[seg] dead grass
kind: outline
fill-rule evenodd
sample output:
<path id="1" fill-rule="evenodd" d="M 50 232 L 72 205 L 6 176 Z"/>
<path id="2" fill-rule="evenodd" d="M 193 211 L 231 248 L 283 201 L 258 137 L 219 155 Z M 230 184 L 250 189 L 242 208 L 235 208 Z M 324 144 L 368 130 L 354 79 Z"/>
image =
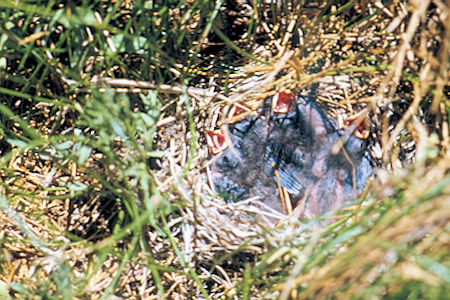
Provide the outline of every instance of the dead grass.
<path id="1" fill-rule="evenodd" d="M 144 7 L 136 1 L 118 1 L 109 5 L 97 0 L 90 6 L 70 7 L 63 4 L 0 4 L 4 26 L 0 28 L 1 79 L 0 175 L 2 179 L 0 205 L 0 297 L 36 299 L 49 298 L 166 298 L 307 299 L 350 298 L 441 299 L 449 294 L 448 232 L 450 183 L 449 116 L 449 5 L 439 1 L 394 1 L 385 6 L 380 2 L 346 2 L 330 5 L 312 2 L 302 6 L 295 1 L 285 1 L 279 6 L 260 3 L 255 7 L 245 1 L 227 2 L 220 11 L 220 3 L 193 1 L 166 7 Z M 366 114 L 370 120 L 369 148 L 378 171 L 364 196 L 334 215 L 323 216 L 337 221 L 327 226 L 318 226 L 316 220 L 292 220 L 281 215 L 276 225 L 267 221 L 252 200 L 228 204 L 213 194 L 207 178 L 208 151 L 202 133 L 226 121 L 225 109 L 243 102 L 251 114 L 266 97 L 283 88 L 314 97 L 338 123 L 355 114 Z"/>

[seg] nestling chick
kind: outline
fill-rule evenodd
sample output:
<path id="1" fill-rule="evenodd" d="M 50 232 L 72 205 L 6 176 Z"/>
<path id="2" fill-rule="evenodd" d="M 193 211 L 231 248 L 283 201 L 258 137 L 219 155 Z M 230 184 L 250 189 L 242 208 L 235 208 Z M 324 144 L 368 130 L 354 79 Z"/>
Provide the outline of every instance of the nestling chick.
<path id="1" fill-rule="evenodd" d="M 243 200 L 250 197 L 259 196 L 261 201 L 275 210 L 286 213 L 286 208 L 281 200 L 284 196 L 279 193 L 285 189 L 289 195 L 290 201 L 287 206 L 292 206 L 295 215 L 301 218 L 311 218 L 339 207 L 362 192 L 373 171 L 366 150 L 365 141 L 349 134 L 344 130 L 337 130 L 332 122 L 313 100 L 297 97 L 290 93 L 282 92 L 273 97 L 269 97 L 258 111 L 260 116 L 248 116 L 233 124 L 228 124 L 229 147 L 221 145 L 224 150 L 218 153 L 210 167 L 212 180 L 217 193 L 228 200 Z"/>

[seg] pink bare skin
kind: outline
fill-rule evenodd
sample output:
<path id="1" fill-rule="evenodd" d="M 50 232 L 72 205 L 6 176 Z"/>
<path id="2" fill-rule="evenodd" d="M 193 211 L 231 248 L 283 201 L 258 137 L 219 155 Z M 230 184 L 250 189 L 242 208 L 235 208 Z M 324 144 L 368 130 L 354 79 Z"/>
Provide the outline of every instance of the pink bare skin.
<path id="1" fill-rule="evenodd" d="M 226 199 L 232 201 L 243 200 L 250 197 L 257 197 L 269 207 L 282 212 L 282 208 L 277 181 L 289 194 L 294 210 L 294 215 L 300 218 L 314 218 L 326 212 L 335 210 L 356 197 L 364 188 L 372 170 L 364 141 L 349 135 L 343 130 L 337 130 L 332 122 L 313 100 L 282 94 L 283 104 L 277 105 L 269 97 L 259 111 L 264 118 L 257 116 L 249 116 L 227 127 L 233 149 L 228 148 L 215 156 L 210 168 L 215 190 Z M 332 149 L 340 140 L 343 146 L 335 154 Z M 280 106 L 284 113 L 277 113 L 272 110 Z M 292 100 L 287 110 L 286 108 L 286 97 Z"/>

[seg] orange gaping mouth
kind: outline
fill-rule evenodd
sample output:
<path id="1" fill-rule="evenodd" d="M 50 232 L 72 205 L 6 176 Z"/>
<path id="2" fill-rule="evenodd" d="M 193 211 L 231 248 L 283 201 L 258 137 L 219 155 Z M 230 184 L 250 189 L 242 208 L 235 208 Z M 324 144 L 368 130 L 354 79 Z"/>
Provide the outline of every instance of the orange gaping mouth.
<path id="1" fill-rule="evenodd" d="M 227 148 L 228 144 L 227 145 L 226 137 L 223 131 L 219 129 L 218 130 L 210 131 L 206 132 L 206 137 L 207 143 L 213 154 L 217 154 L 223 151 Z"/>
<path id="2" fill-rule="evenodd" d="M 278 113 L 287 113 L 292 105 L 295 104 L 296 100 L 294 94 L 288 90 L 284 91 L 281 91 L 275 94 L 272 101 L 272 108 L 273 112 Z"/>
<path id="3" fill-rule="evenodd" d="M 369 135 L 368 124 L 367 117 L 363 114 L 357 114 L 350 117 L 346 120 L 345 119 L 343 128 L 345 129 L 353 125 L 355 128 L 353 134 L 358 138 L 363 139 L 367 139 Z"/>
<path id="4" fill-rule="evenodd" d="M 272 112 L 279 114 L 287 113 L 291 107 L 295 106 L 296 100 L 295 95 L 291 91 L 287 90 L 282 91 L 278 92 L 273 96 L 272 103 Z M 227 136 L 222 129 L 215 130 L 206 132 L 206 137 L 207 143 L 213 154 L 217 154 L 227 149 L 228 145 L 227 140 Z M 226 121 L 227 124 L 232 124 L 241 120 L 245 117 L 249 115 L 249 113 L 239 106 L 233 105 L 230 110 L 227 114 L 228 118 Z M 242 105 L 242 103 L 238 103 Z"/>

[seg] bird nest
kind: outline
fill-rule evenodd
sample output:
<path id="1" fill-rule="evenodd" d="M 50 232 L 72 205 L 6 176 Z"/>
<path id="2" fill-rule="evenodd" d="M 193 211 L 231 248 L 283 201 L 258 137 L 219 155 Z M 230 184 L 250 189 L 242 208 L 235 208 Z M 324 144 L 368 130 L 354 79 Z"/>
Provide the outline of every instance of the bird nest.
<path id="1" fill-rule="evenodd" d="M 210 9 L 213 16 L 219 14 L 223 24 L 208 23 L 189 1 L 168 11 L 173 21 L 184 21 L 176 26 L 164 25 L 163 9 L 143 19 L 153 19 L 162 27 L 196 32 L 201 24 L 214 29 L 214 35 L 200 29 L 199 42 L 191 48 L 203 55 L 196 68 L 226 64 L 229 68 L 221 73 L 192 71 L 192 56 L 184 49 L 176 49 L 186 65 L 166 64 L 164 51 L 156 53 L 150 69 L 173 83 L 165 84 L 132 78 L 149 73 L 135 71 L 148 68 L 147 53 L 125 53 L 109 62 L 111 54 L 140 44 L 143 33 L 129 43 L 114 44 L 133 13 L 138 14 L 145 10 L 133 10 L 134 1 L 123 1 L 116 20 L 118 28 L 110 32 L 102 27 L 106 49 L 92 48 L 93 57 L 85 60 L 76 80 L 68 70 L 79 63 L 63 66 L 71 59 L 57 56 L 60 51 L 45 51 L 34 64 L 15 56 L 10 58 L 1 78 L 2 94 L 10 97 L 1 107 L 2 122 L 0 146 L 1 158 L 0 240 L 2 251 L 0 286 L 0 297 L 68 297 L 95 298 L 109 294 L 127 298 L 240 298 L 338 298 L 419 295 L 448 295 L 448 254 L 444 251 L 448 238 L 449 155 L 448 102 L 448 26 L 448 7 L 438 1 L 347 4 L 340 6 L 312 2 L 298 8 L 295 1 L 271 5 L 262 0 L 255 8 L 247 1 L 231 1 L 237 8 L 227 11 Z M 341 129 L 347 120 L 363 115 L 369 120 L 368 148 L 375 171 L 373 181 L 360 197 L 341 209 L 310 220 L 295 218 L 272 210 L 258 197 L 229 203 L 215 193 L 206 169 L 211 157 L 205 134 L 230 121 L 226 112 L 240 107 L 250 115 L 254 114 L 266 99 L 281 91 L 312 98 Z M 54 24 L 43 15 L 27 19 L 20 13 L 9 22 L 26 27 L 30 35 L 20 40 L 6 29 L 0 31 L 21 46 L 33 41 L 40 48 L 42 34 L 31 35 L 38 23 Z M 78 44 L 88 47 L 94 37 L 81 10 L 71 10 L 88 36 Z M 64 17 L 46 41 L 51 49 L 61 44 L 52 42 L 71 28 Z M 48 60 L 50 73 L 36 71 L 34 67 Z M 27 88 L 27 81 L 35 88 L 50 86 L 34 95 Z M 254 42 L 251 55 L 241 49 L 250 41 Z M 189 87 L 184 84 L 185 74 L 193 78 Z M 164 43 L 172 37 L 165 32 L 159 42 Z M 254 35 L 243 32 L 255 23 Z M 223 31 L 236 39 L 231 44 Z M 102 23 L 100 13 L 91 15 Z M 102 2 L 97 8 L 107 10 Z M 34 76 L 43 73 L 39 81 Z"/>

